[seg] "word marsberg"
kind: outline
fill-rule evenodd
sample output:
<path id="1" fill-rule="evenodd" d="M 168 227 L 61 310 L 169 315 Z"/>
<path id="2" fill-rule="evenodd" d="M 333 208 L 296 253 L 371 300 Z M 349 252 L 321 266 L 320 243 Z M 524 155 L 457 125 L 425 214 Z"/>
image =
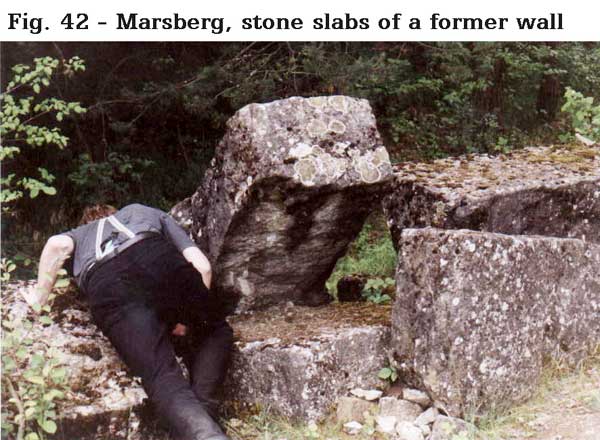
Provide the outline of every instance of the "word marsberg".
<path id="1" fill-rule="evenodd" d="M 210 18 L 206 17 L 200 18 L 192 17 L 188 18 L 180 16 L 177 12 L 170 17 L 140 17 L 138 13 L 131 13 L 127 14 L 121 13 L 117 13 L 117 29 L 122 30 L 155 30 L 159 29 L 168 30 L 183 30 L 187 29 L 194 30 L 209 30 L 214 34 L 220 34 L 224 32 L 228 32 L 230 28 L 225 28 L 224 23 L 224 18 Z"/>

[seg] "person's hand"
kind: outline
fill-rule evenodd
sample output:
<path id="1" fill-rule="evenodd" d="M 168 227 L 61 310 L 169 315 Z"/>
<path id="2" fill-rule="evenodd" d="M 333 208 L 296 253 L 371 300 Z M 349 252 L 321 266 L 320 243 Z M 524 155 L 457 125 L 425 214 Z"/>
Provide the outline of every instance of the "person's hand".
<path id="1" fill-rule="evenodd" d="M 37 285 L 33 285 L 19 290 L 21 294 L 29 306 L 35 310 L 34 306 L 36 305 L 41 306 L 41 299 L 43 296 L 43 292 L 41 292 Z"/>
<path id="2" fill-rule="evenodd" d="M 185 336 L 187 333 L 187 327 L 184 325 L 178 322 L 172 331 L 172 335 L 179 336 Z"/>

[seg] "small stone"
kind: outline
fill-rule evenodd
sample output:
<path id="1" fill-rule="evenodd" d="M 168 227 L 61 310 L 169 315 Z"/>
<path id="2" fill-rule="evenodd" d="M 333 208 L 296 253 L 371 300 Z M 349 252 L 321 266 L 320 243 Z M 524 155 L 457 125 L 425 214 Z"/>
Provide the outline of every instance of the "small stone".
<path id="1" fill-rule="evenodd" d="M 373 412 L 376 408 L 376 404 L 356 397 L 341 397 L 337 403 L 336 415 L 338 422 L 345 423 L 352 421 L 364 422 L 364 417 L 365 413 Z"/>
<path id="2" fill-rule="evenodd" d="M 430 425 L 423 425 L 419 426 L 420 429 L 423 434 L 423 435 L 426 439 L 431 433 L 431 428 L 428 426 Z"/>
<path id="3" fill-rule="evenodd" d="M 416 389 L 406 388 L 403 391 L 403 399 L 409 401 L 416 403 L 422 406 L 422 407 L 426 407 L 430 406 L 431 402 L 430 397 L 424 392 Z"/>
<path id="4" fill-rule="evenodd" d="M 354 435 L 358 434 L 362 430 L 363 426 L 361 423 L 354 421 L 350 421 L 352 422 L 345 423 L 343 426 L 345 432 L 350 435 Z"/>
<path id="5" fill-rule="evenodd" d="M 394 434 L 397 421 L 396 417 L 392 416 L 376 416 L 376 431 L 386 434 Z"/>
<path id="6" fill-rule="evenodd" d="M 407 422 L 399 422 L 396 427 L 397 440 L 424 440 L 424 437 L 422 431 L 411 423 Z"/>
<path id="7" fill-rule="evenodd" d="M 394 416 L 399 421 L 414 422 L 417 417 L 421 414 L 422 410 L 420 406 L 415 403 L 393 397 L 384 397 L 379 400 L 380 414 L 382 416 Z"/>
<path id="8" fill-rule="evenodd" d="M 414 423 L 415 425 L 420 426 L 428 425 L 434 423 L 434 422 L 436 418 L 439 414 L 438 410 L 434 407 L 431 407 L 424 412 L 420 415 L 417 418 Z"/>
<path id="9" fill-rule="evenodd" d="M 460 436 L 466 440 L 473 440 L 476 438 L 477 428 L 473 425 L 461 419 L 439 415 L 438 416 L 433 424 L 431 436 L 430 436 L 429 440 L 452 440 L 458 436 Z"/>
<path id="10" fill-rule="evenodd" d="M 382 391 L 378 390 L 366 390 L 358 388 L 357 388 L 350 391 L 354 396 L 364 399 L 368 401 L 373 401 L 378 399 L 383 395 Z"/>

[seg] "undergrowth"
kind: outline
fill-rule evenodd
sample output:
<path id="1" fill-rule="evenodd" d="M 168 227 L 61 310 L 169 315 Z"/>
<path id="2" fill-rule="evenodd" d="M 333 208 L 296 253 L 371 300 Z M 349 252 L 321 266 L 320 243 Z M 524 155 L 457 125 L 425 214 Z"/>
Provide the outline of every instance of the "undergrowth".
<path id="1" fill-rule="evenodd" d="M 350 246 L 346 255 L 339 259 L 333 272 L 330 276 L 326 284 L 328 292 L 337 299 L 337 283 L 343 276 L 354 274 L 364 275 L 368 278 L 394 278 L 397 256 L 393 246 L 389 230 L 381 213 L 374 213 L 365 224 L 358 236 Z"/>

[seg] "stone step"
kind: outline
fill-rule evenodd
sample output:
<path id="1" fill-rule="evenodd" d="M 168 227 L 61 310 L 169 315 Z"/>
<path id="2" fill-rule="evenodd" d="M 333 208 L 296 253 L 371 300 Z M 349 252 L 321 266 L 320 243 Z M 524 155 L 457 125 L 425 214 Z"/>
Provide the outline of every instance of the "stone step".
<path id="1" fill-rule="evenodd" d="M 388 360 L 391 306 L 378 306 L 366 303 L 347 303 L 320 307 L 280 306 L 231 318 L 236 338 L 232 364 L 225 386 L 227 407 L 233 410 L 267 408 L 284 415 L 313 420 L 326 415 L 338 397 L 347 395 L 352 388 L 371 388 L 385 384 L 376 375 Z M 68 366 L 70 390 L 60 409 L 63 418 L 59 426 L 59 433 L 63 438 L 92 439 L 167 440 L 167 432 L 160 427 L 138 380 L 130 375 L 110 344 L 92 322 L 87 309 L 69 291 L 57 297 L 53 310 L 54 325 L 35 326 L 29 336 L 36 341 L 34 350 L 49 346 L 58 348 L 64 355 L 63 361 Z M 28 308 L 16 291 L 26 287 L 22 282 L 3 285 L 3 316 L 15 319 L 28 313 Z"/>
<path id="2" fill-rule="evenodd" d="M 544 359 L 550 358 L 575 364 L 600 342 L 600 245 L 575 239 L 507 235 L 463 230 L 423 229 L 404 229 L 401 236 L 398 271 L 396 276 L 397 292 L 392 314 L 392 349 L 403 377 L 410 380 L 415 387 L 426 390 L 438 406 L 453 416 L 507 406 L 531 396 L 541 375 Z"/>
<path id="3" fill-rule="evenodd" d="M 431 226 L 446 229 L 466 229 L 522 235 L 541 235 L 581 239 L 593 242 L 600 242 L 600 147 L 531 147 L 505 155 L 496 156 L 476 155 L 438 160 L 431 163 L 405 163 L 397 166 L 392 191 L 384 199 L 383 204 L 394 243 L 398 249 L 403 229 Z"/>
<path id="4" fill-rule="evenodd" d="M 233 318 L 232 324 L 238 337 L 233 363 L 225 389 L 230 406 L 257 406 L 274 410 L 283 415 L 307 420 L 320 418 L 328 414 L 339 397 L 345 396 L 354 388 L 374 388 L 386 385 L 376 374 L 388 363 L 390 307 L 373 305 L 365 303 L 343 303 L 313 308 L 296 306 L 292 307 L 279 306 L 249 315 Z"/>

